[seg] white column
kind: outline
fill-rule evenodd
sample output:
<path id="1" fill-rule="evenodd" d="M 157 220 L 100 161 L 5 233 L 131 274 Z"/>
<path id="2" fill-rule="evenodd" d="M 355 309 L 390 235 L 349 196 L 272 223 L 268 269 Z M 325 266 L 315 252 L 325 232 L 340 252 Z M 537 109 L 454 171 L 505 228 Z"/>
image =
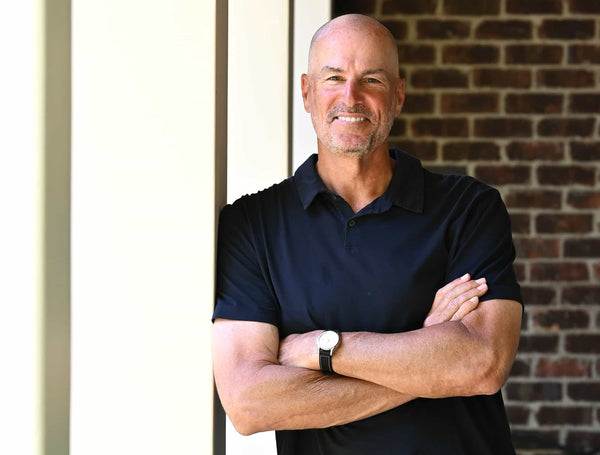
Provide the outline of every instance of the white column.
<path id="1" fill-rule="evenodd" d="M 289 6 L 287 1 L 277 0 L 250 1 L 246 0 L 229 0 L 228 117 L 228 201 L 232 201 L 244 194 L 255 192 L 282 180 L 288 176 L 288 157 L 290 153 L 288 138 L 289 104 Z"/>
<path id="2" fill-rule="evenodd" d="M 69 425 L 69 164 L 70 93 L 69 78 L 70 21 L 68 0 L 48 0 L 37 2 L 3 2 L 0 6 L 0 53 L 8 63 L 0 75 L 0 160 L 0 208 L 4 216 L 0 228 L 0 279 L 2 288 L 0 334 L 0 356 L 3 360 L 3 372 L 0 381 L 0 453 L 59 455 L 68 453 Z"/>
<path id="3" fill-rule="evenodd" d="M 214 298 L 214 260 L 216 209 L 224 200 L 223 146 L 226 127 L 219 116 L 225 103 L 223 79 L 217 47 L 227 43 L 217 16 L 224 14 L 222 0 L 114 1 L 73 0 L 73 273 L 72 424 L 71 453 L 75 455 L 186 454 L 213 453 L 213 386 L 211 362 L 211 317 Z"/>
<path id="4" fill-rule="evenodd" d="M 301 94 L 300 75 L 307 72 L 309 44 L 314 33 L 317 29 L 331 18 L 331 2 L 319 0 L 295 0 L 294 17 L 293 100 L 293 170 L 297 169 L 310 155 L 317 152 L 317 140 L 309 114 L 304 109 Z"/>

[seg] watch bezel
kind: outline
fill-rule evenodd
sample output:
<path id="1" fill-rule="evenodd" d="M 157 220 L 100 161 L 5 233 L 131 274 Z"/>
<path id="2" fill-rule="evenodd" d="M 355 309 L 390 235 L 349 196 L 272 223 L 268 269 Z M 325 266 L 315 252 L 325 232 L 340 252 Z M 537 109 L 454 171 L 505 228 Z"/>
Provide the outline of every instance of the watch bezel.
<path id="1" fill-rule="evenodd" d="M 338 345 L 340 340 L 340 336 L 338 332 L 331 330 L 326 330 L 321 333 L 317 338 L 317 346 L 321 349 L 332 352 Z M 330 340 L 329 336 L 333 337 L 329 343 L 328 341 Z"/>

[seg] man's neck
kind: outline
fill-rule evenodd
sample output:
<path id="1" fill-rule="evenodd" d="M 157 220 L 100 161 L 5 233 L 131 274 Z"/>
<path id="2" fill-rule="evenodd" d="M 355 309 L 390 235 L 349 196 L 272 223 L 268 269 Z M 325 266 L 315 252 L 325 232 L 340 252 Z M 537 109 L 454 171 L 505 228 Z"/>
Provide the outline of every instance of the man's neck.
<path id="1" fill-rule="evenodd" d="M 319 150 L 319 158 L 317 164 L 317 171 L 323 182 L 327 188 L 344 199 L 351 207 L 355 214 L 384 193 L 388 186 L 393 174 L 394 162 L 390 157 L 387 148 L 387 143 L 385 145 L 363 157 L 333 153 L 327 150 Z"/>

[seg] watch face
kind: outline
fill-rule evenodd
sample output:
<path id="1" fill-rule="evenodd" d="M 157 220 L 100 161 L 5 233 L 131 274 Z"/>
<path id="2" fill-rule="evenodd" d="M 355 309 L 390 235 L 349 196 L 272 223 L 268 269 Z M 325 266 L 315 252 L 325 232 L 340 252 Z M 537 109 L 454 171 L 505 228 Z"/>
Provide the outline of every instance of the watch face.
<path id="1" fill-rule="evenodd" d="M 339 334 L 333 331 L 326 331 L 319 335 L 318 340 L 318 345 L 320 349 L 329 350 L 333 349 L 337 344 L 339 340 Z"/>

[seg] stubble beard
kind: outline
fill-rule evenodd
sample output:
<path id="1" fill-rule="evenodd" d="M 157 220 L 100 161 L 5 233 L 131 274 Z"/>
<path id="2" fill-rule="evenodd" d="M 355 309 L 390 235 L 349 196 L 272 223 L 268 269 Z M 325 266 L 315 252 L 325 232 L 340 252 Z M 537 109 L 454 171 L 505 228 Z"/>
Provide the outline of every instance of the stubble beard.
<path id="1" fill-rule="evenodd" d="M 362 138 L 360 142 L 356 144 L 350 145 L 345 141 L 333 134 L 326 134 L 323 138 L 319 137 L 319 140 L 334 154 L 349 156 L 357 158 L 363 158 L 375 150 L 388 139 L 394 120 L 394 106 L 391 106 L 387 116 L 386 123 L 381 126 L 381 128 L 377 128 Z M 331 124 L 335 116 L 341 112 L 348 113 L 360 113 L 365 115 L 370 122 L 373 117 L 372 113 L 367 109 L 361 106 L 350 108 L 343 106 L 337 106 L 329 112 L 326 119 L 326 124 Z"/>

